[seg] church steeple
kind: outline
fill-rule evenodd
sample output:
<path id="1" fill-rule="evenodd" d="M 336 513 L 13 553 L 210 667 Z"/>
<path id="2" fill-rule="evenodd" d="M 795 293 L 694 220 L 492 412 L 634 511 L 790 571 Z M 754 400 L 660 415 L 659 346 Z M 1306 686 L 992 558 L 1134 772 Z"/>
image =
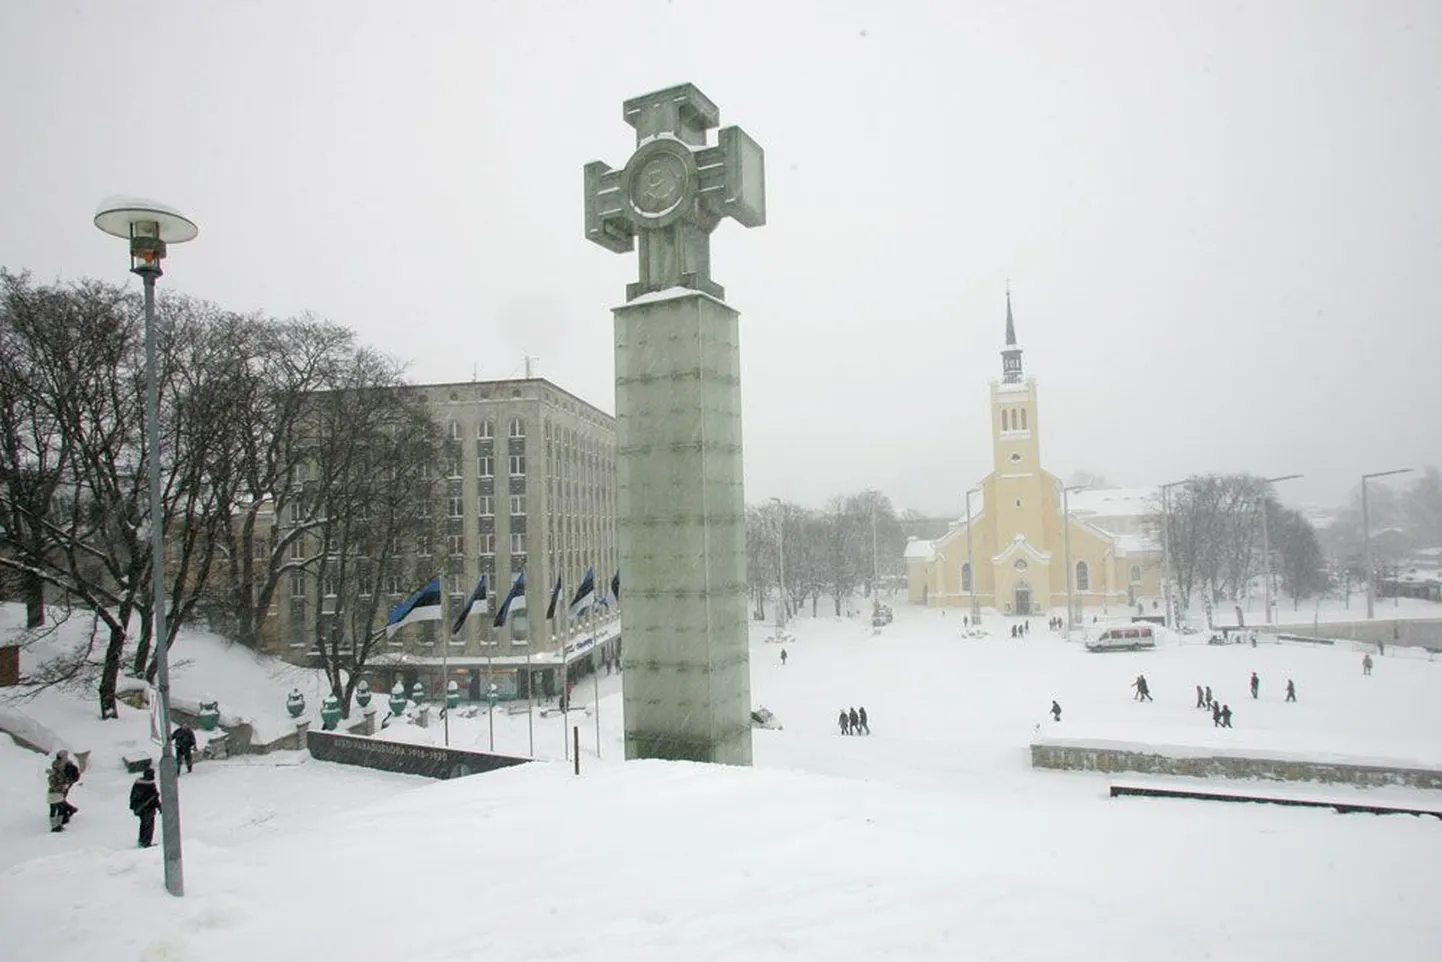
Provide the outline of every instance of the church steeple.
<path id="1" fill-rule="evenodd" d="M 1008 284 L 1006 295 L 1006 317 L 1005 346 L 1001 352 L 1003 363 L 1003 373 L 1002 384 L 1013 384 L 1022 382 L 1022 373 L 1021 350 L 1017 343 L 1010 293 Z"/>

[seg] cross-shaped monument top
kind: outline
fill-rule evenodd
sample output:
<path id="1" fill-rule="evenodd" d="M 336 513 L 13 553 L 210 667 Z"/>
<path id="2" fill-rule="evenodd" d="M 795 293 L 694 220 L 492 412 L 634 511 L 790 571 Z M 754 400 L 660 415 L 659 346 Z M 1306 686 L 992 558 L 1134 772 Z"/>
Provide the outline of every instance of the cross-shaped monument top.
<path id="1" fill-rule="evenodd" d="M 720 128 L 715 146 L 706 146 L 707 131 L 719 125 L 719 108 L 693 85 L 685 84 L 626 100 L 622 116 L 637 132 L 637 149 L 619 171 L 598 160 L 585 166 L 585 231 L 587 239 L 618 253 L 630 252 L 639 236 L 639 280 L 627 286 L 627 299 L 676 287 L 691 288 L 723 299 L 725 290 L 710 277 L 709 234 L 728 215 L 748 228 L 765 224 L 764 150 L 738 127 Z"/>

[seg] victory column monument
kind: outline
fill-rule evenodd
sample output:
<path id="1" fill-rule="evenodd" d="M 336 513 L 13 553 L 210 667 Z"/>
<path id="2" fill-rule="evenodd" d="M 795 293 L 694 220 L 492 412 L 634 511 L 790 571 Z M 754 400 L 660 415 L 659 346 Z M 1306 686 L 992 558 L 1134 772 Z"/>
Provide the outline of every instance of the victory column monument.
<path id="1" fill-rule="evenodd" d="M 623 607 L 625 756 L 749 765 L 752 754 L 750 713 L 738 315 L 723 299 L 725 290 L 710 277 L 709 234 L 727 215 L 748 228 L 765 224 L 763 150 L 737 127 L 719 129 L 716 146 L 708 146 L 706 132 L 719 124 L 719 108 L 689 83 L 625 101 L 622 116 L 636 130 L 637 148 L 620 171 L 596 161 L 585 166 L 585 232 L 588 239 L 614 252 L 627 253 L 639 241 L 639 278 L 626 287 L 627 304 L 615 309 L 619 564 L 626 589 Z"/>

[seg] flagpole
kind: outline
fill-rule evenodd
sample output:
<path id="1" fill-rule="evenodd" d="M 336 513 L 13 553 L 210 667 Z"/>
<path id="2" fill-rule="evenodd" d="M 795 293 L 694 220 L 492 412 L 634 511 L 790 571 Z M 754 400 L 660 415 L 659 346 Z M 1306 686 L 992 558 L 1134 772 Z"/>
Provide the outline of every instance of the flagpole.
<path id="1" fill-rule="evenodd" d="M 561 631 L 559 638 L 558 652 L 560 661 L 556 682 L 559 692 L 559 702 L 562 712 L 563 760 L 569 760 L 570 750 L 569 727 L 567 723 L 567 711 L 568 707 L 565 691 L 567 668 L 567 649 L 570 625 L 569 608 L 567 604 L 562 612 Z M 558 606 L 559 608 L 564 602 L 564 596 Z"/>
<path id="2" fill-rule="evenodd" d="M 495 749 L 494 734 L 494 721 L 493 710 L 495 701 L 492 690 L 493 680 L 493 664 L 492 659 L 496 633 L 493 626 L 488 624 L 487 628 L 488 636 L 486 650 L 487 684 L 485 695 L 488 703 L 488 716 L 489 750 L 493 753 Z"/>
<path id="3" fill-rule="evenodd" d="M 530 623 L 530 611 L 529 604 L 527 604 L 528 632 L 525 667 L 526 674 L 529 754 L 531 758 L 535 758 L 534 739 L 533 706 L 533 677 L 531 669 L 531 649 L 534 631 Z M 512 623 L 512 638 L 514 634 L 513 621 Z"/>
<path id="4" fill-rule="evenodd" d="M 445 575 L 442 574 L 441 608 L 442 660 L 443 675 L 441 688 L 442 706 L 441 712 L 443 721 L 443 737 L 445 747 L 449 747 L 449 686 L 448 652 L 452 638 L 446 629 L 451 623 L 449 617 L 449 610 L 444 582 Z"/>
<path id="5" fill-rule="evenodd" d="M 599 643 L 599 631 L 593 605 L 591 660 L 593 679 L 593 710 L 595 718 L 596 752 L 598 759 L 601 755 L 601 726 L 599 708 L 599 665 L 597 659 L 597 654 Z"/>

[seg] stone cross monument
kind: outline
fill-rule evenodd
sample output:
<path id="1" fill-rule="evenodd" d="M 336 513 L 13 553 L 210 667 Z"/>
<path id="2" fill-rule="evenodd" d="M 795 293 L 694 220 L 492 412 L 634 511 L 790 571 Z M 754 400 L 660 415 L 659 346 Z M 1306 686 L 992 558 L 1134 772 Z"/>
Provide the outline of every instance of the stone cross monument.
<path id="1" fill-rule="evenodd" d="M 626 758 L 663 758 L 747 765 L 751 760 L 751 742 L 738 323 L 738 314 L 722 300 L 725 290 L 710 277 L 709 233 L 728 215 L 748 227 L 764 224 L 763 151 L 735 126 L 719 130 L 716 146 L 707 146 L 705 133 L 719 124 L 718 108 L 691 84 L 685 84 L 625 101 L 623 116 L 637 131 L 637 149 L 620 171 L 596 161 L 585 166 L 585 237 L 614 252 L 630 252 L 639 240 L 639 278 L 627 286 L 627 303 L 615 310 L 619 556 L 626 592 L 622 608 Z"/>

